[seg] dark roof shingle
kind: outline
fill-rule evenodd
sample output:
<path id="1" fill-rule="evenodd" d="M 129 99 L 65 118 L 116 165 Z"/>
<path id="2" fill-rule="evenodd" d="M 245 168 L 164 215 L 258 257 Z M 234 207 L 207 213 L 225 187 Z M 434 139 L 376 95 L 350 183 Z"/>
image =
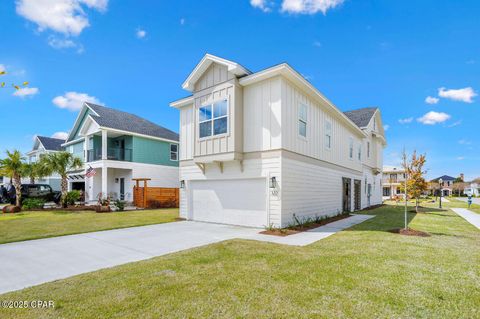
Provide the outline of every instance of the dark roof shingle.
<path id="1" fill-rule="evenodd" d="M 443 175 L 443 176 L 437 178 L 433 180 L 432 181 L 436 182 L 440 180 L 441 178 L 444 181 L 454 181 L 455 179 L 456 178 L 447 175 Z"/>
<path id="2" fill-rule="evenodd" d="M 65 140 L 61 139 L 54 138 L 42 136 L 37 136 L 37 137 L 46 150 L 57 151 L 61 151 L 62 149 L 62 144 L 65 143 Z"/>
<path id="3" fill-rule="evenodd" d="M 345 115 L 360 128 L 366 127 L 369 123 L 377 108 L 373 107 L 369 107 L 367 108 L 363 108 L 344 112 Z"/>
<path id="4" fill-rule="evenodd" d="M 175 141 L 179 141 L 179 135 L 172 131 L 133 114 L 98 105 L 90 103 L 86 103 L 98 116 L 91 114 L 92 117 L 100 126 L 149 136 L 167 139 Z"/>

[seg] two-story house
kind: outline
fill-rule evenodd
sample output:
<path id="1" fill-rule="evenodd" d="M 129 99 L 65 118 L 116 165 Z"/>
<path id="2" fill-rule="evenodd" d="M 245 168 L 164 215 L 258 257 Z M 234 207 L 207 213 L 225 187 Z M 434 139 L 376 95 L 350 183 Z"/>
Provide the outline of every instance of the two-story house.
<path id="1" fill-rule="evenodd" d="M 405 170 L 402 168 L 391 166 L 384 166 L 383 169 L 382 179 L 383 191 L 383 199 L 392 199 L 397 196 L 398 197 L 404 197 L 404 195 L 401 191 L 401 185 L 405 182 L 406 176 Z"/>
<path id="2" fill-rule="evenodd" d="M 28 162 L 32 163 L 36 162 L 46 155 L 46 154 L 58 152 L 63 150 L 62 145 L 66 141 L 62 139 L 40 136 L 35 136 L 34 142 L 32 150 L 27 153 L 26 154 L 28 158 Z M 35 181 L 38 184 L 48 184 L 55 190 L 59 191 L 61 188 L 61 177 L 57 174 L 53 174 L 50 176 L 43 177 Z M 27 177 L 21 180 L 24 183 L 29 183 L 30 181 Z"/>
<path id="3" fill-rule="evenodd" d="M 268 225 L 286 226 L 296 218 L 318 215 L 332 215 L 345 211 L 354 211 L 382 202 L 381 172 L 383 148 L 386 144 L 380 111 L 376 108 L 367 108 L 343 113 L 302 76 L 286 63 L 281 64 L 253 73 L 238 63 L 207 54 L 197 65 L 181 86 L 192 95 L 169 104 L 180 111 L 180 216 L 192 220 L 260 227 Z"/>
<path id="4" fill-rule="evenodd" d="M 453 185 L 455 182 L 456 178 L 447 175 L 443 175 L 443 176 L 436 178 L 430 182 L 434 184 L 433 188 L 434 187 L 433 191 L 435 196 L 440 196 L 440 191 L 443 197 L 451 196 L 453 192 Z"/>
<path id="5" fill-rule="evenodd" d="M 99 196 L 128 201 L 133 201 L 133 178 L 149 178 L 149 186 L 156 187 L 179 188 L 178 163 L 178 134 L 165 128 L 132 114 L 110 108 L 89 103 L 84 104 L 63 147 L 83 160 L 84 166 L 76 171 L 69 172 L 69 189 L 76 189 L 85 191 L 85 200 L 90 203 L 98 201 Z"/>

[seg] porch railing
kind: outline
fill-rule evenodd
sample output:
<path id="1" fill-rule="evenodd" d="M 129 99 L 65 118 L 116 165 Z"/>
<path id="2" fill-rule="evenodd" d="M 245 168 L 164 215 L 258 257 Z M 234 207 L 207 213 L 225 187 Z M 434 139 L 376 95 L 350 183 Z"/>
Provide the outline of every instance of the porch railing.
<path id="1" fill-rule="evenodd" d="M 132 160 L 132 149 L 112 148 L 108 148 L 107 151 L 107 159 L 109 160 L 126 161 L 131 162 Z M 102 158 L 102 150 L 100 149 L 94 149 L 92 150 L 88 150 L 87 153 L 87 162 L 91 162 L 101 160 Z"/>

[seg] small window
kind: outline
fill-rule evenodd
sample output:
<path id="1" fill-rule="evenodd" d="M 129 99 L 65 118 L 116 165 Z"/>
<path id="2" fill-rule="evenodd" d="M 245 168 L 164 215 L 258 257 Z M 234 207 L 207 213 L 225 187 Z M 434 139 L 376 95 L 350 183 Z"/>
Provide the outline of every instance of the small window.
<path id="1" fill-rule="evenodd" d="M 211 136 L 224 134 L 228 132 L 228 104 L 226 99 L 209 105 L 199 107 L 199 134 L 200 138 L 210 137 Z"/>
<path id="2" fill-rule="evenodd" d="M 371 142 L 367 141 L 367 157 L 370 158 L 370 143 Z"/>
<path id="3" fill-rule="evenodd" d="M 298 114 L 298 125 L 299 135 L 305 137 L 307 136 L 307 107 L 305 104 L 301 104 L 299 105 Z"/>
<path id="4" fill-rule="evenodd" d="M 327 149 L 331 149 L 332 143 L 332 126 L 331 122 L 327 121 L 325 123 L 325 145 Z"/>
<path id="5" fill-rule="evenodd" d="M 349 158 L 352 159 L 353 159 L 353 147 L 354 149 L 353 142 L 353 138 L 350 137 L 349 140 Z"/>
<path id="6" fill-rule="evenodd" d="M 358 147 L 358 160 L 361 161 L 362 151 L 361 144 L 359 144 Z"/>
<path id="7" fill-rule="evenodd" d="M 170 160 L 173 161 L 177 161 L 178 159 L 178 145 L 176 144 L 170 144 Z"/>

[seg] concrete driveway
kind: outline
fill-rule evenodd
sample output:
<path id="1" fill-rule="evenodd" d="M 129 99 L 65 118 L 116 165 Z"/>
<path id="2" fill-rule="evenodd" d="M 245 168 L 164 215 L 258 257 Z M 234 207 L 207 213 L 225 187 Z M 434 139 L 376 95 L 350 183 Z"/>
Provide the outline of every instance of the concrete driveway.
<path id="1" fill-rule="evenodd" d="M 475 204 L 480 205 L 480 198 L 472 198 L 472 203 Z M 455 199 L 465 202 L 468 202 L 468 198 L 466 197 L 456 197 Z"/>
<path id="2" fill-rule="evenodd" d="M 0 294 L 11 291 L 100 269 L 146 259 L 191 248 L 235 238 L 249 237 L 258 233 L 259 229 L 193 222 L 176 222 L 170 223 L 105 231 L 27 241 L 0 245 Z"/>
<path id="3" fill-rule="evenodd" d="M 372 215 L 355 215 L 305 232 L 283 237 L 259 234 L 262 229 L 187 221 L 96 232 L 5 244 L 0 245 L 0 294 L 88 272 L 146 259 L 235 238 L 239 238 L 263 241 L 286 245 L 305 246 L 330 236 L 342 230 L 363 222 L 375 216 Z"/>

